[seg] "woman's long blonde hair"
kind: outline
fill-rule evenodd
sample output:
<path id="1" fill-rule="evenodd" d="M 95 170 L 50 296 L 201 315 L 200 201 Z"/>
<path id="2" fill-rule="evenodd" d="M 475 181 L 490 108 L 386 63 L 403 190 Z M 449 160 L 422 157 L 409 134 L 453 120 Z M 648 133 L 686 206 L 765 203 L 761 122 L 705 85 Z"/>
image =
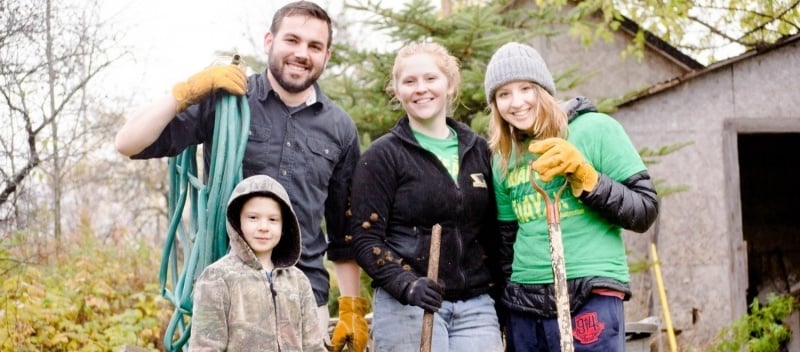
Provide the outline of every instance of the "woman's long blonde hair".
<path id="1" fill-rule="evenodd" d="M 491 105 L 488 142 L 492 151 L 499 156 L 499 167 L 504 176 L 508 174 L 509 162 L 513 153 L 519 153 L 526 150 L 527 146 L 521 143 L 527 139 L 543 139 L 553 137 L 566 138 L 568 133 L 568 116 L 559 103 L 553 96 L 538 84 L 534 84 L 535 105 L 534 110 L 534 123 L 528 131 L 520 131 L 503 119 L 497 108 L 495 97 L 490 97 Z"/>

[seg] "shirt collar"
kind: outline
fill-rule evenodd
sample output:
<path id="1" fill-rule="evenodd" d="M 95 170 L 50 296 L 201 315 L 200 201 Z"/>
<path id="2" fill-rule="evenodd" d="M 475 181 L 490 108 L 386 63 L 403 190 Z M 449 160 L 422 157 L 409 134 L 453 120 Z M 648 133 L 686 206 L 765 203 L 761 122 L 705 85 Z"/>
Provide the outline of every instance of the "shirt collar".
<path id="1" fill-rule="evenodd" d="M 320 106 L 320 110 L 324 106 L 328 104 L 329 100 L 319 91 L 320 89 L 319 85 L 315 82 L 312 86 L 313 88 L 306 101 L 306 106 L 313 106 L 318 102 Z M 272 91 L 277 99 L 278 95 L 274 90 L 272 86 L 267 77 L 267 71 L 265 70 L 259 77 L 263 85 L 263 89 L 258 89 L 256 92 L 258 100 L 266 100 Z"/>

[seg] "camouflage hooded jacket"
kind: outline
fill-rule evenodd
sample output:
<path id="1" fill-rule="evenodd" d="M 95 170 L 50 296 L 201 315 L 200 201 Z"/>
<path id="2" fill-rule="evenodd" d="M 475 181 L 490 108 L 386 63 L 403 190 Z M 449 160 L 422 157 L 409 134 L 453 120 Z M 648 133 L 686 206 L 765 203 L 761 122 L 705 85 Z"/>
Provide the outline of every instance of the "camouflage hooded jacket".
<path id="1" fill-rule="evenodd" d="M 205 268 L 194 287 L 192 324 L 189 345 L 189 351 L 324 351 L 322 330 L 319 326 L 313 293 L 308 279 L 295 265 L 299 259 L 301 247 L 300 227 L 285 190 L 276 180 L 264 175 L 258 175 L 244 179 L 234 190 L 227 204 L 227 232 L 230 243 L 230 253 Z M 245 201 L 256 195 L 272 197 L 282 206 L 283 226 L 281 239 L 273 251 L 272 258 L 275 267 L 269 276 L 241 234 L 239 223 L 240 211 Z"/>

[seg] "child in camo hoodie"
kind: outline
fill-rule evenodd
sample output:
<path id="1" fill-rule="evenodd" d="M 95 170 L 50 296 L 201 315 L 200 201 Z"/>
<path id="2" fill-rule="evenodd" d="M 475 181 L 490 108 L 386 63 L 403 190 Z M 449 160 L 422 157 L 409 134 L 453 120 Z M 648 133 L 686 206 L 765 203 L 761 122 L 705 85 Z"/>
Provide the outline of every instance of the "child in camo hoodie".
<path id="1" fill-rule="evenodd" d="M 228 202 L 227 215 L 227 231 L 230 241 L 231 252 L 205 268 L 195 284 L 193 301 L 194 305 L 189 346 L 190 351 L 247 351 L 264 350 L 288 352 L 293 351 L 325 351 L 322 332 L 316 314 L 316 305 L 309 280 L 295 265 L 300 256 L 301 246 L 300 228 L 286 191 L 276 180 L 264 175 L 256 175 L 241 181 L 233 191 Z"/>

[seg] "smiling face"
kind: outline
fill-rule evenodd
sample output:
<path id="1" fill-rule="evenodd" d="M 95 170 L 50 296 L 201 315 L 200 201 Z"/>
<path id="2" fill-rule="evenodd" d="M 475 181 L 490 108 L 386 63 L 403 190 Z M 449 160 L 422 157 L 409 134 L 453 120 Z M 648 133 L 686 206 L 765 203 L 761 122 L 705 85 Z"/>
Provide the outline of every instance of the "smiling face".
<path id="1" fill-rule="evenodd" d="M 265 36 L 264 43 L 269 60 L 269 73 L 282 88 L 290 93 L 300 93 L 309 88 L 321 75 L 330 56 L 330 51 L 327 45 L 329 32 L 328 24 L 324 21 L 316 18 L 300 15 L 284 17 L 277 33 L 268 32 Z"/>
<path id="2" fill-rule="evenodd" d="M 434 120 L 445 119 L 450 96 L 454 93 L 454 88 L 447 76 L 439 66 L 435 57 L 429 54 L 421 53 L 403 58 L 400 69 L 396 71 L 394 82 L 394 93 L 411 120 L 411 124 L 427 124 Z"/>
<path id="3" fill-rule="evenodd" d="M 535 84 L 529 81 L 513 81 L 502 86 L 495 91 L 495 101 L 497 109 L 503 119 L 518 130 L 527 131 L 532 128 L 537 117 L 539 106 L 537 90 Z"/>
<path id="4" fill-rule="evenodd" d="M 261 196 L 254 196 L 246 201 L 243 205 L 240 214 L 240 223 L 242 234 L 245 240 L 259 259 L 263 261 L 265 259 L 270 260 L 272 251 L 279 243 L 282 235 L 283 223 L 281 208 L 280 204 L 272 198 Z"/>

